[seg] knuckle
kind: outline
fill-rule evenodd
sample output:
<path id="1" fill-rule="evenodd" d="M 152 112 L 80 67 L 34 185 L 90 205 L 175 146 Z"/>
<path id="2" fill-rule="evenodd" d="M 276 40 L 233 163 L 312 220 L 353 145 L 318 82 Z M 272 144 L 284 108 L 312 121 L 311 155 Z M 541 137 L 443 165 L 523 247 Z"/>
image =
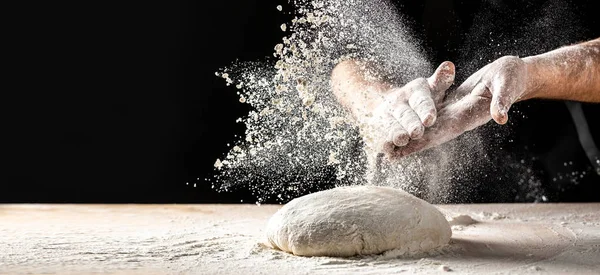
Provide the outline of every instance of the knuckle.
<path id="1" fill-rule="evenodd" d="M 515 67 L 519 66 L 524 65 L 524 61 L 520 58 L 516 56 L 504 56 L 498 59 L 497 58 L 497 62 L 503 66 L 510 67 Z"/>
<path id="2" fill-rule="evenodd" d="M 420 107 L 427 108 L 432 108 L 433 106 L 432 100 L 430 97 L 424 96 L 420 95 L 422 96 L 411 97 L 410 101 L 409 99 L 409 104 L 414 108 L 422 108 Z"/>
<path id="3" fill-rule="evenodd" d="M 410 114 L 412 111 L 413 110 L 407 107 L 408 106 L 403 106 L 403 107 L 396 109 L 394 113 L 397 119 L 402 120 L 410 116 Z"/>

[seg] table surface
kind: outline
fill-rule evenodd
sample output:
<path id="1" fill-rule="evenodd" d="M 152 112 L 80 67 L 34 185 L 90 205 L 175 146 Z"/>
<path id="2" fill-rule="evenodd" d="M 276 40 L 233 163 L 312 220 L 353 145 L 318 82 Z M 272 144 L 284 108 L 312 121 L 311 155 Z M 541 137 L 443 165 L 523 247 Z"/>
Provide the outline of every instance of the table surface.
<path id="1" fill-rule="evenodd" d="M 442 266 L 447 266 L 456 274 L 529 274 L 533 272 L 548 274 L 600 274 L 600 203 L 587 204 L 496 204 L 442 205 L 436 206 L 448 217 L 463 214 L 473 217 L 478 223 L 466 226 L 453 226 L 453 238 L 447 247 L 429 254 L 409 257 L 396 255 L 392 252 L 381 255 L 350 258 L 300 257 L 274 250 L 264 244 L 264 228 L 269 217 L 282 206 L 274 205 L 78 205 L 14 204 L 0 205 L 0 274 L 89 274 L 94 273 L 117 274 L 371 274 L 423 273 L 428 274 L 442 274 Z"/>

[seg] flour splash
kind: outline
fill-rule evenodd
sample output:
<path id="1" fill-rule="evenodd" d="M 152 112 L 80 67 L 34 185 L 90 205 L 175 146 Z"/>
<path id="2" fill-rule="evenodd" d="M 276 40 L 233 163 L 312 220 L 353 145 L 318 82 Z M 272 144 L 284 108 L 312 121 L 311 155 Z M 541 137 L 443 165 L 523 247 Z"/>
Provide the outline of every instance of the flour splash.
<path id="1" fill-rule="evenodd" d="M 251 105 L 253 111 L 237 121 L 246 125 L 245 137 L 239 140 L 223 158 L 216 160 L 214 165 L 217 173 L 211 181 L 215 190 L 228 191 L 243 186 L 250 188 L 258 203 L 269 201 L 285 202 L 310 192 L 333 187 L 369 183 L 384 186 L 399 187 L 412 194 L 433 203 L 460 201 L 469 187 L 456 190 L 450 182 L 458 182 L 473 176 L 482 177 L 480 170 L 490 158 L 482 142 L 479 131 L 474 131 L 435 149 L 411 156 L 392 164 L 383 163 L 377 167 L 369 166 L 368 153 L 362 143 L 363 138 L 356 124 L 334 98 L 330 83 L 331 70 L 342 60 L 353 59 L 379 64 L 378 72 L 372 76 L 401 86 L 416 78 L 430 76 L 434 68 L 405 25 L 404 20 L 386 0 L 354 0 L 346 1 L 324 0 L 293 0 L 295 19 L 280 26 L 285 35 L 281 43 L 274 46 L 275 63 L 255 62 L 237 63 L 216 73 L 229 86 L 236 86 L 241 102 Z"/>

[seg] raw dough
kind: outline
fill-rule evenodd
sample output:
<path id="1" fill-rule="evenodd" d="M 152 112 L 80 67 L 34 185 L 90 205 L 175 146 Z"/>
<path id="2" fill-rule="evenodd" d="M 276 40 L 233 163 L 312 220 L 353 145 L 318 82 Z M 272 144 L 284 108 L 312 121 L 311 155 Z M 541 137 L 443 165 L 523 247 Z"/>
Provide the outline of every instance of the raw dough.
<path id="1" fill-rule="evenodd" d="M 407 252 L 422 252 L 441 247 L 448 243 L 452 234 L 450 226 L 442 214 L 432 205 L 403 191 L 388 187 L 366 186 L 356 186 L 354 187 L 340 187 L 307 195 L 293 200 L 283 207 L 269 220 L 266 232 L 269 243 L 275 248 L 301 256 L 345 256 L 376 254 L 389 250 L 398 249 Z"/>

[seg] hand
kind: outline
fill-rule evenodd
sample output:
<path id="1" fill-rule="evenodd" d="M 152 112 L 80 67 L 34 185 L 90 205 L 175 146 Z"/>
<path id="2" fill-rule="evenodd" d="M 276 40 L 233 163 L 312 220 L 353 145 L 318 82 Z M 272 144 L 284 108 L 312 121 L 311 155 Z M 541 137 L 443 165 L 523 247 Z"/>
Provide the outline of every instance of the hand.
<path id="1" fill-rule="evenodd" d="M 527 96 L 528 75 L 525 62 L 518 57 L 510 56 L 505 56 L 487 65 L 468 78 L 464 83 L 459 86 L 449 99 L 445 100 L 442 107 L 438 113 L 437 123 L 428 129 L 421 139 L 413 140 L 405 146 L 396 150 L 394 156 L 399 158 L 413 153 L 434 147 L 455 138 L 465 132 L 485 124 L 493 118 L 498 124 L 505 124 L 508 119 L 508 111 L 512 104 Z"/>
<path id="2" fill-rule="evenodd" d="M 426 127 L 434 126 L 437 116 L 437 109 L 444 97 L 446 90 L 453 84 L 455 73 L 454 63 L 447 61 L 440 65 L 432 76 L 428 78 L 419 78 L 412 81 L 400 88 L 393 88 L 384 96 L 383 101 L 373 110 L 372 114 L 361 123 L 367 146 L 372 147 L 376 153 L 383 153 L 388 157 L 393 157 L 398 147 L 405 146 L 412 140 L 417 140 L 422 137 Z"/>

